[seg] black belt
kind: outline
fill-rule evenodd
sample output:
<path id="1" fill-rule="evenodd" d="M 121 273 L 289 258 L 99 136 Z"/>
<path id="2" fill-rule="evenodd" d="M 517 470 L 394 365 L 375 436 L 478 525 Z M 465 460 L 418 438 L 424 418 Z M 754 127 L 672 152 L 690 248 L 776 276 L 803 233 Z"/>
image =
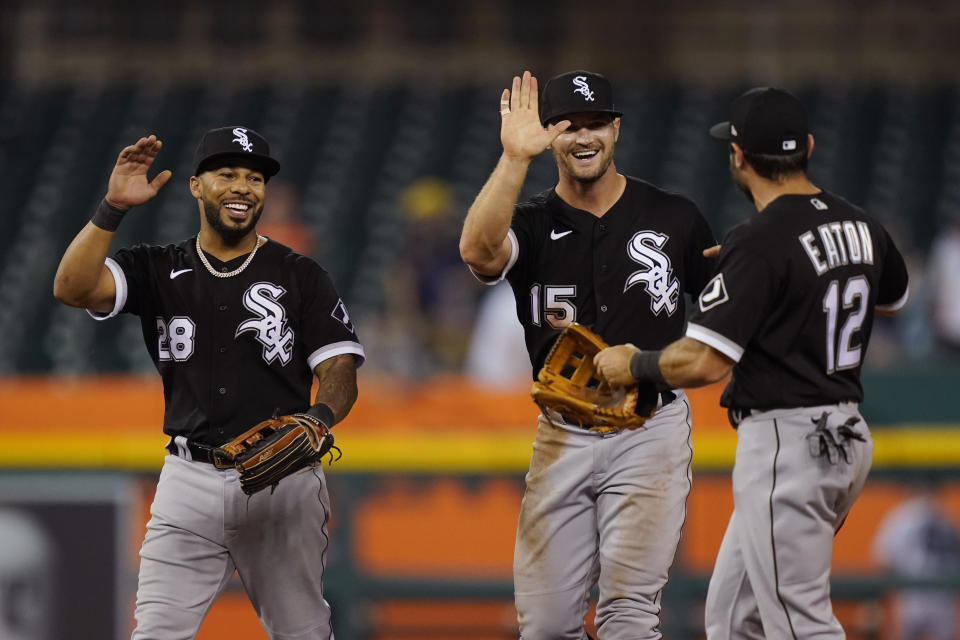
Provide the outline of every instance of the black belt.
<path id="1" fill-rule="evenodd" d="M 666 406 L 675 400 L 678 396 L 671 390 L 665 390 L 657 393 L 654 399 L 654 403 L 653 407 L 649 404 L 641 405 L 636 406 L 636 412 L 640 415 L 650 415 L 656 410 Z M 659 399 L 659 405 L 655 404 Z"/>
<path id="2" fill-rule="evenodd" d="M 215 465 L 219 468 L 225 468 L 231 466 L 217 460 L 214 454 L 214 446 L 199 444 L 191 441 L 187 441 L 185 446 L 190 455 L 190 459 Z M 172 439 L 165 447 L 170 454 L 183 458 L 182 452 L 179 445 Z"/>
<path id="3" fill-rule="evenodd" d="M 665 406 L 669 404 L 675 400 L 678 396 L 671 390 L 667 390 L 659 392 L 660 402 L 660 407 Z"/>
<path id="4" fill-rule="evenodd" d="M 749 408 L 730 407 L 728 410 L 728 418 L 731 424 L 736 429 L 744 419 L 752 415 L 753 410 Z M 857 400 L 841 400 L 833 402 L 827 401 L 823 403 L 824 405 L 831 404 L 841 404 L 849 402 L 860 402 Z M 769 409 L 758 409 L 758 411 L 765 411 L 775 409 L 773 408 Z"/>
<path id="5" fill-rule="evenodd" d="M 658 397 L 660 401 L 660 407 L 666 406 L 675 400 L 677 396 L 673 391 L 669 390 L 658 392 Z M 587 429 L 593 425 L 586 425 L 578 424 L 564 420 L 564 424 L 575 427 Z M 637 407 L 636 411 L 637 411 L 639 415 L 647 415 L 643 413 L 645 407 Z M 651 408 L 648 404 L 646 408 L 647 412 L 660 408 L 655 406 Z"/>

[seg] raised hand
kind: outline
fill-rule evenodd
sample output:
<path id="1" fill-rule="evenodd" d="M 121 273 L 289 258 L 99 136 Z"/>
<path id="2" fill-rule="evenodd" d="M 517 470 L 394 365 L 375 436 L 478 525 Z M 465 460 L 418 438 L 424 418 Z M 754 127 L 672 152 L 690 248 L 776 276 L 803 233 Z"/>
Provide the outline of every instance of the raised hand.
<path id="1" fill-rule="evenodd" d="M 506 155 L 519 159 L 529 160 L 543 152 L 559 134 L 566 130 L 571 124 L 569 120 L 563 120 L 544 128 L 541 124 L 539 116 L 538 91 L 537 80 L 529 71 L 524 71 L 523 76 L 513 78 L 512 89 L 505 89 L 502 94 L 500 103 L 501 125 L 501 141 Z"/>
<path id="2" fill-rule="evenodd" d="M 151 200 L 173 175 L 169 169 L 161 172 L 150 181 L 147 180 L 147 173 L 163 144 L 154 134 L 140 139 L 132 145 L 125 147 L 120 153 L 116 164 L 110 176 L 106 198 L 109 205 L 121 210 L 126 210 Z"/>

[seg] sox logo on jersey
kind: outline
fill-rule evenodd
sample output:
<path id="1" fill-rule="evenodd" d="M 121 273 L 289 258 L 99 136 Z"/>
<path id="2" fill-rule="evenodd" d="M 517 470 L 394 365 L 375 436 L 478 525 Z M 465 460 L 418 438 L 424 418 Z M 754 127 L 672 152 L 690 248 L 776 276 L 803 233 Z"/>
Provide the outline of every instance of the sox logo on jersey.
<path id="1" fill-rule="evenodd" d="M 290 361 L 292 354 L 293 333 L 286 325 L 285 308 L 277 302 L 286 290 L 271 283 L 260 282 L 252 285 L 243 295 L 243 303 L 246 308 L 260 317 L 249 319 L 240 324 L 236 332 L 235 337 L 246 331 L 255 331 L 257 340 L 263 345 L 263 358 L 268 364 L 279 358 L 283 366 Z"/>
<path id="2" fill-rule="evenodd" d="M 645 267 L 631 274 L 626 281 L 624 291 L 637 284 L 642 284 L 651 298 L 651 309 L 657 316 L 665 308 L 669 317 L 676 312 L 679 289 L 679 283 L 673 275 L 669 257 L 660 250 L 669 239 L 669 236 L 652 231 L 640 231 L 634 235 L 628 244 L 627 252 L 630 258 Z"/>

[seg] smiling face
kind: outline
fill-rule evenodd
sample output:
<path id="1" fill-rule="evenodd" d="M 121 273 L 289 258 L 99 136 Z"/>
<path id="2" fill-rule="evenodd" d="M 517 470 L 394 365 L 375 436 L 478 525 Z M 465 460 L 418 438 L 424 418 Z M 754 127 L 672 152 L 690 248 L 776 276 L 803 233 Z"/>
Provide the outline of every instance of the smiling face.
<path id="1" fill-rule="evenodd" d="M 593 182 L 600 178 L 610 169 L 613 158 L 615 144 L 619 134 L 620 118 L 604 113 L 579 113 L 563 117 L 571 121 L 571 126 L 557 137 L 551 145 L 554 157 L 561 173 L 571 179 L 581 182 Z"/>
<path id="2" fill-rule="evenodd" d="M 265 177 L 260 171 L 244 167 L 221 167 L 205 171 L 198 176 L 190 177 L 190 191 L 200 204 L 202 212 L 209 226 L 222 237 L 226 243 L 235 243 L 253 231 L 262 213 L 265 197 Z"/>

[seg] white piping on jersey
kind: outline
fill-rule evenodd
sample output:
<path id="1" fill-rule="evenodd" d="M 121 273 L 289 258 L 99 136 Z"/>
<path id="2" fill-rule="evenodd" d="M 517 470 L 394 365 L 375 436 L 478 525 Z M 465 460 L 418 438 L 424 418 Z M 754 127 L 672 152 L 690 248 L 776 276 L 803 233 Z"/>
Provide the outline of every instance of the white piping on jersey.
<path id="1" fill-rule="evenodd" d="M 107 257 L 104 263 L 113 276 L 115 287 L 115 299 L 113 309 L 108 313 L 102 313 L 86 309 L 87 313 L 94 319 L 98 321 L 102 321 L 116 316 L 125 305 L 128 294 L 128 289 L 125 277 L 121 267 L 113 258 Z"/>
<path id="2" fill-rule="evenodd" d="M 686 336 L 705 344 L 719 351 L 736 362 L 739 362 L 744 352 L 743 348 L 733 341 L 710 329 L 693 323 L 689 323 L 686 332 Z"/>
<path id="3" fill-rule="evenodd" d="M 227 278 L 238 274 L 245 270 L 252 261 L 260 245 L 265 244 L 268 239 L 258 234 L 255 246 L 246 259 L 238 268 L 230 272 L 219 272 L 213 269 L 201 248 L 198 233 L 195 244 L 197 253 L 201 261 L 209 273 L 215 277 L 220 278 Z"/>
<path id="4" fill-rule="evenodd" d="M 497 284 L 502 281 L 510 270 L 515 264 L 519 255 L 519 244 L 514 229 L 509 229 L 507 235 L 511 245 L 511 253 L 507 263 L 499 275 L 495 276 L 489 276 L 478 273 L 471 268 L 469 269 L 475 278 L 485 285 L 492 286 Z"/>
<path id="5" fill-rule="evenodd" d="M 895 312 L 900 310 L 906 303 L 909 297 L 909 288 L 908 286 L 902 296 L 895 302 L 887 304 L 876 304 L 874 309 L 886 312 Z"/>
<path id="6" fill-rule="evenodd" d="M 340 341 L 323 346 L 312 353 L 308 357 L 308 362 L 311 372 L 322 362 L 334 356 L 346 354 L 353 354 L 359 357 L 357 362 L 357 366 L 361 366 L 365 358 L 365 353 L 363 347 L 359 343 L 351 341 Z"/>

